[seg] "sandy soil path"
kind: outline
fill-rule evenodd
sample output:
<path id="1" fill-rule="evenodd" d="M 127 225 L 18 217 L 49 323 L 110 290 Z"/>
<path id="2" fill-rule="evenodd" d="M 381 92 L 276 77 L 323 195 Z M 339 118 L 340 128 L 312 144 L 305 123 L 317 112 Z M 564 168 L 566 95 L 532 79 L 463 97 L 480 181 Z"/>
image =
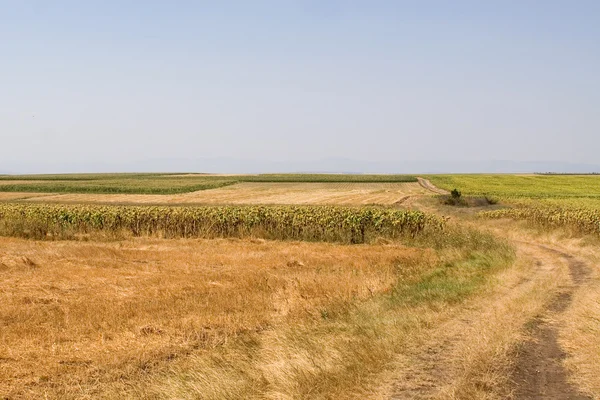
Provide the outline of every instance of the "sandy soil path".
<path id="1" fill-rule="evenodd" d="M 439 188 L 432 184 L 429 180 L 419 177 L 417 177 L 418 182 L 420 186 L 427 190 L 440 195 L 447 195 L 450 193 L 449 192 L 443 189 Z"/>
<path id="2" fill-rule="evenodd" d="M 515 398 L 527 400 L 532 399 L 565 399 L 582 400 L 591 398 L 583 395 L 567 381 L 567 374 L 563 365 L 566 354 L 561 348 L 557 340 L 560 327 L 560 319 L 568 309 L 575 291 L 580 289 L 585 282 L 589 274 L 590 266 L 581 260 L 568 253 L 541 245 L 537 245 L 541 251 L 545 251 L 565 260 L 568 264 L 571 281 L 569 284 L 563 284 L 559 293 L 546 308 L 544 314 L 533 321 L 532 333 L 529 341 L 525 343 L 519 356 L 513 375 L 513 379 L 516 385 Z"/>
<path id="3" fill-rule="evenodd" d="M 434 331 L 432 335 L 402 356 L 397 367 L 402 373 L 397 377 L 389 398 L 393 400 L 406 399 L 465 399 L 464 386 L 479 386 L 493 375 L 486 371 L 487 377 L 478 377 L 480 357 L 477 353 L 495 351 L 494 346 L 514 345 L 521 342 L 520 350 L 504 368 L 499 364 L 496 376 L 508 372 L 508 376 L 501 394 L 496 393 L 496 398 L 565 400 L 570 399 L 578 400 L 593 399 L 579 393 L 577 389 L 567 382 L 567 374 L 562 363 L 566 355 L 557 342 L 560 314 L 566 311 L 573 293 L 581 288 L 585 281 L 589 267 L 585 262 L 561 250 L 544 246 L 534 242 L 515 242 L 519 256 L 528 258 L 529 270 L 517 280 L 504 286 L 482 301 L 467 304 L 462 311 L 450 318 Z M 560 282 L 541 306 L 527 303 L 528 299 L 540 298 L 555 282 Z M 524 342 L 521 332 L 525 325 L 532 325 Z M 531 309 L 529 314 L 516 315 L 523 308 Z M 467 392 L 473 395 L 473 389 L 469 388 Z M 482 359 L 491 356 L 483 354 Z"/>
<path id="4" fill-rule="evenodd" d="M 499 289 L 487 297 L 467 304 L 456 314 L 451 317 L 429 337 L 402 356 L 397 367 L 401 372 L 396 379 L 388 399 L 455 399 L 478 398 L 507 398 L 529 400 L 537 399 L 556 400 L 563 399 L 584 400 L 593 398 L 583 394 L 570 383 L 564 364 L 567 355 L 558 342 L 562 324 L 569 318 L 569 307 L 574 296 L 578 291 L 585 290 L 592 266 L 565 248 L 557 245 L 544 244 L 540 240 L 517 233 L 510 236 L 498 230 L 503 237 L 512 236 L 519 260 L 526 265 L 518 279 L 515 275 L 501 277 Z M 447 193 L 420 177 L 419 184 L 430 191 L 438 194 Z M 502 355 L 481 353 L 493 351 L 509 347 L 519 349 Z M 498 366 L 488 361 L 498 358 Z M 497 371 L 477 371 L 497 367 Z M 477 387 L 482 387 L 477 397 Z M 487 359 L 488 364 L 480 362 Z"/>

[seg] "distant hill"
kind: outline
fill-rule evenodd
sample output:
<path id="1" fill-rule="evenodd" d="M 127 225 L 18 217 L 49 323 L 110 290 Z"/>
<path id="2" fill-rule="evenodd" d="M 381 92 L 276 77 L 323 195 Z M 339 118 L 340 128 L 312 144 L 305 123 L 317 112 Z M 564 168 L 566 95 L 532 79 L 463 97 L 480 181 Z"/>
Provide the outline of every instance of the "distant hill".
<path id="1" fill-rule="evenodd" d="M 256 173 L 285 172 L 328 173 L 389 173 L 412 174 L 461 173 L 600 173 L 600 165 L 561 162 L 555 161 L 537 161 L 523 162 L 502 160 L 480 161 L 446 161 L 442 160 L 420 161 L 406 161 L 402 160 L 370 162 L 343 158 L 332 158 L 317 160 L 295 161 L 274 161 L 248 160 L 229 158 L 201 158 L 197 159 L 155 159 L 124 163 L 55 163 L 49 164 L 27 163 L 11 166 L 13 173 L 123 172 L 204 172 L 227 173 Z"/>

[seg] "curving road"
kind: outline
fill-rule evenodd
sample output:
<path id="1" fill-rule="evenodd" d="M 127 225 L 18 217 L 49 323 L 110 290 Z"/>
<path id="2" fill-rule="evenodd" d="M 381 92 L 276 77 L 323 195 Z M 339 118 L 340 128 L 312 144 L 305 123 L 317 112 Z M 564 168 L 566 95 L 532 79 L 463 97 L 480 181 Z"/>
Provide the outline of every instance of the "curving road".
<path id="1" fill-rule="evenodd" d="M 434 185 L 428 180 L 424 178 L 418 177 L 417 178 L 418 182 L 420 186 L 427 190 L 440 195 L 447 195 L 451 193 L 448 191 L 437 187 Z"/>

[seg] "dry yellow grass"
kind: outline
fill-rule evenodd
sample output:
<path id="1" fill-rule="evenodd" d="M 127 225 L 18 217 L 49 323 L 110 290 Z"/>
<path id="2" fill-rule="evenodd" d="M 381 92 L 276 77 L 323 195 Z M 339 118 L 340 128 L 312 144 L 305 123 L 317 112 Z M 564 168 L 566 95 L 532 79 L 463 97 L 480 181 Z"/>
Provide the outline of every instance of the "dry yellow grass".
<path id="1" fill-rule="evenodd" d="M 62 194 L 47 196 L 41 199 L 31 198 L 30 201 L 86 203 L 91 202 L 121 204 L 304 204 L 327 205 L 354 205 L 377 204 L 386 205 L 399 204 L 413 196 L 431 194 L 416 183 L 241 183 L 221 188 L 174 195 L 142 195 L 120 194 Z"/>
<path id="2" fill-rule="evenodd" d="M 10 192 L 0 192 L 0 201 L 9 201 L 22 200 L 32 198 L 40 199 L 44 197 L 48 196 L 48 194 L 38 193 L 32 193 Z"/>
<path id="3" fill-rule="evenodd" d="M 167 371 L 195 360 L 208 366 L 205 371 L 193 367 L 190 371 L 206 379 L 220 374 L 226 380 L 226 368 L 215 366 L 216 360 L 228 351 L 235 367 L 244 370 L 244 356 L 258 339 L 275 341 L 265 350 L 272 351 L 291 352 L 286 363 L 279 365 L 274 358 L 262 355 L 276 364 L 257 363 L 273 372 L 287 368 L 305 368 L 294 364 L 294 358 L 303 359 L 302 353 L 295 354 L 289 343 L 283 346 L 283 336 L 307 326 L 315 326 L 351 305 L 390 289 L 400 279 L 409 279 L 427 270 L 436 261 L 432 251 L 410 249 L 397 245 L 346 246 L 326 244 L 229 240 L 159 240 L 143 239 L 112 243 L 38 242 L 14 239 L 0 239 L 0 396 L 12 398 L 85 398 L 142 397 L 180 397 L 178 387 L 193 398 L 199 395 Z M 236 387 L 222 381 L 212 383 L 217 398 Z M 237 351 L 235 347 L 239 340 L 246 340 L 248 348 Z M 291 388 L 280 382 L 282 392 Z M 252 393 L 245 386 L 239 393 Z M 315 365 L 306 365 L 308 375 Z M 335 355 L 328 363 L 336 363 Z M 199 390 L 204 387 L 196 380 Z"/>

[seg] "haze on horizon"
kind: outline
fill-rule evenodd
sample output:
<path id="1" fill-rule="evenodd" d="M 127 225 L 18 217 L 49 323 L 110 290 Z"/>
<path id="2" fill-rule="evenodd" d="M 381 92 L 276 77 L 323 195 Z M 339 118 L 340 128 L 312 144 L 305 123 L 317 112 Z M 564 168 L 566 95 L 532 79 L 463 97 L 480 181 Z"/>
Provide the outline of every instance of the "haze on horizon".
<path id="1" fill-rule="evenodd" d="M 254 170 L 316 170 L 368 172 L 411 172 L 432 163 L 432 169 L 478 169 L 502 159 L 521 166 L 600 165 L 600 2 L 596 1 L 316 1 L 91 1 L 59 0 L 54 2 L 0 0 L 0 140 L 0 172 L 59 172 L 147 170 Z M 556 161 L 552 164 L 530 164 L 534 161 Z"/>

